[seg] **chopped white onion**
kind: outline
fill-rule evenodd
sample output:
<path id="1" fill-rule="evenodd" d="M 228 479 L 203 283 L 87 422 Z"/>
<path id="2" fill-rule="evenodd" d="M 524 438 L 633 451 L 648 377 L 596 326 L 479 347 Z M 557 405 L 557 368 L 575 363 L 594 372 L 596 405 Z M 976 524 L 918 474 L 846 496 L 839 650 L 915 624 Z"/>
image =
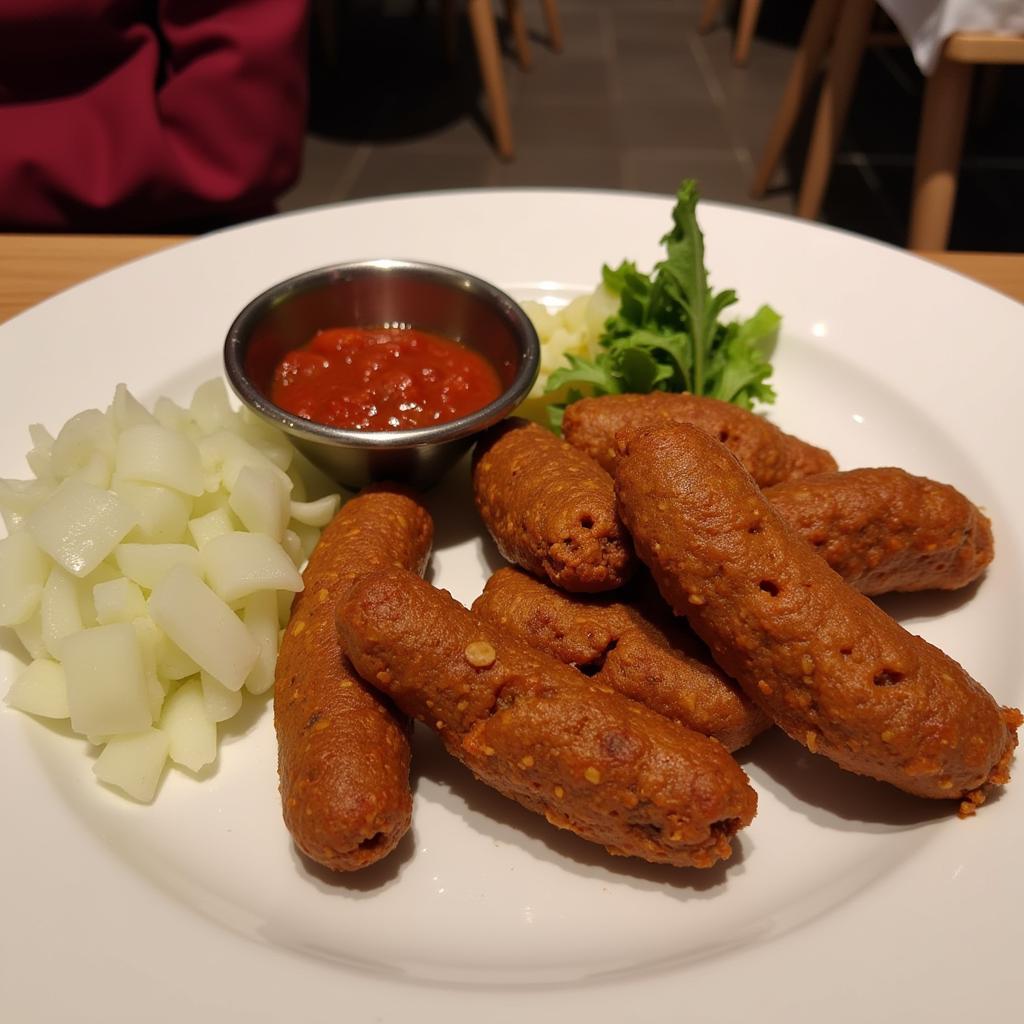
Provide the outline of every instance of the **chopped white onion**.
<path id="1" fill-rule="evenodd" d="M 137 513 L 113 493 L 72 478 L 62 482 L 50 497 L 30 514 L 26 522 L 28 532 L 40 547 L 69 572 L 79 577 L 87 576 L 106 558 L 137 523 Z"/>
<path id="2" fill-rule="evenodd" d="M 69 419 L 53 437 L 41 424 L 30 427 L 32 481 L 0 480 L 0 514 L 10 535 L 0 540 L 0 625 L 11 626 L 32 660 L 5 695 L 8 705 L 39 717 L 69 718 L 72 729 L 103 749 L 93 767 L 98 779 L 145 803 L 154 798 L 167 761 L 195 773 L 217 758 L 218 723 L 233 718 L 243 705 L 243 689 L 258 695 L 273 686 L 277 649 L 294 593 L 303 588 L 299 568 L 340 503 L 333 484 L 293 448 L 287 436 L 245 410 L 233 411 L 222 380 L 200 386 L 186 409 L 168 398 L 157 399 L 152 414 L 120 383 L 107 410 L 89 409 Z"/>

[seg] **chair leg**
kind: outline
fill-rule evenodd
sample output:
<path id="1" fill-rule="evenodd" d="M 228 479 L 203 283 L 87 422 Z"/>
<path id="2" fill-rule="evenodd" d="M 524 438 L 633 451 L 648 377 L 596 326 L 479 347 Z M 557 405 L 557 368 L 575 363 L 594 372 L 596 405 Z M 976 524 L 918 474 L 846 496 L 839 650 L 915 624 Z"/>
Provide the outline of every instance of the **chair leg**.
<path id="1" fill-rule="evenodd" d="M 958 173 L 967 118 L 973 65 L 942 59 L 926 83 L 916 157 L 908 246 L 914 250 L 943 250 L 947 248 L 957 187 Z"/>
<path id="2" fill-rule="evenodd" d="M 494 17 L 491 0 L 468 0 L 468 11 L 482 77 L 487 95 L 494 137 L 499 155 L 510 160 L 514 154 L 514 149 L 507 97 Z"/>
<path id="3" fill-rule="evenodd" d="M 561 52 L 564 44 L 560 16 L 556 0 L 542 0 L 549 41 L 551 48 L 554 52 Z"/>
<path id="4" fill-rule="evenodd" d="M 814 220 L 820 211 L 836 150 L 852 97 L 875 7 L 875 0 L 846 0 L 842 7 L 834 38 L 829 67 L 819 102 L 797 205 L 797 215 Z"/>
<path id="5" fill-rule="evenodd" d="M 834 29 L 839 0 L 815 0 L 794 59 L 780 105 L 751 187 L 751 196 L 758 199 L 764 195 L 793 131 L 806 98 L 830 42 Z"/>
<path id="6" fill-rule="evenodd" d="M 705 0 L 698 24 L 698 32 L 703 33 L 707 33 L 713 28 L 722 7 L 723 0 Z"/>
<path id="7" fill-rule="evenodd" d="M 531 64 L 530 51 L 522 0 L 505 0 L 506 17 L 512 32 L 517 61 L 523 70 L 527 70 Z"/>
<path id="8" fill-rule="evenodd" d="M 740 10 L 733 56 L 734 65 L 744 66 L 747 62 L 762 3 L 762 0 L 742 0 Z"/>

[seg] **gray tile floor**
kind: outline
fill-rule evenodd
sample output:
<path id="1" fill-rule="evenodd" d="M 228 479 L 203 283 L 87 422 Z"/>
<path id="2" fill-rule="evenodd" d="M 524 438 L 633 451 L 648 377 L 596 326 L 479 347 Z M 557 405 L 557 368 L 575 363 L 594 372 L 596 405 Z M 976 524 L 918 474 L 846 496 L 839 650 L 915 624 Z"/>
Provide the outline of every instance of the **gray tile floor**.
<path id="1" fill-rule="evenodd" d="M 758 203 L 749 199 L 748 186 L 783 88 L 810 0 L 768 0 L 747 68 L 731 63 L 732 20 L 705 36 L 695 32 L 701 0 L 559 0 L 567 48 L 558 56 L 545 45 L 540 3 L 525 0 L 535 65 L 524 73 L 508 53 L 504 60 L 518 155 L 512 163 L 499 160 L 491 147 L 472 43 L 463 24 L 455 63 L 444 62 L 435 4 L 403 0 L 335 0 L 334 59 L 327 60 L 323 22 L 314 21 L 311 45 L 311 115 L 302 176 L 279 204 L 289 210 L 346 199 L 441 188 L 511 186 L 564 186 L 618 188 L 671 193 L 683 176 L 697 177 L 706 197 L 791 213 L 811 111 L 805 117 L 770 195 Z M 822 220 L 901 244 L 905 234 L 922 79 L 906 51 L 869 52 L 837 159 Z M 980 88 L 967 145 L 951 248 L 1024 249 L 1024 137 L 1024 89 L 1015 68 Z"/>

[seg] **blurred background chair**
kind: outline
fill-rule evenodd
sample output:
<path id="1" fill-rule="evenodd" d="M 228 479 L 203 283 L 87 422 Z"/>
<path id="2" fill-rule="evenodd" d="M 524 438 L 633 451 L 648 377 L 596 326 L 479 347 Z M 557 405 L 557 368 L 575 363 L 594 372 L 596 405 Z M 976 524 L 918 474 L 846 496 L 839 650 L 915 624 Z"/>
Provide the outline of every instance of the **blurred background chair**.
<path id="1" fill-rule="evenodd" d="M 507 159 L 514 158 L 513 134 L 492 0 L 467 0 L 467 10 L 491 117 L 496 147 L 500 155 Z M 506 19 L 512 38 L 518 65 L 527 71 L 532 63 L 523 0 L 504 0 Z M 458 0 L 441 0 L 442 31 L 449 60 L 454 59 L 457 32 Z M 542 0 L 550 46 L 556 53 L 563 49 L 561 23 L 557 0 Z"/>
<path id="2" fill-rule="evenodd" d="M 733 54 L 734 63 L 741 66 L 747 63 L 753 38 L 762 4 L 762 0 L 740 0 L 738 19 Z M 698 25 L 698 32 L 707 33 L 713 28 L 724 4 L 724 0 L 705 0 Z"/>
<path id="3" fill-rule="evenodd" d="M 1024 64 L 1024 38 L 978 33 L 956 33 L 948 39 L 935 69 L 928 79 L 924 98 L 916 158 L 908 246 L 919 251 L 947 249 L 957 189 L 959 168 L 967 121 L 973 74 L 975 66 Z"/>
<path id="4" fill-rule="evenodd" d="M 492 0 L 438 0 L 442 43 L 446 59 L 453 64 L 457 57 L 460 14 L 465 9 L 474 45 L 490 119 L 495 148 L 503 159 L 513 159 L 515 154 L 514 138 L 497 24 Z M 521 69 L 527 70 L 532 66 L 529 38 L 523 0 L 504 0 L 505 23 L 511 36 L 515 57 Z M 347 0 L 315 0 L 314 11 L 320 37 L 325 41 L 325 50 L 330 61 L 337 62 L 338 8 Z M 557 0 L 541 0 L 548 41 L 552 51 L 561 52 L 563 45 L 561 21 Z M 426 14 L 429 0 L 418 0 L 417 9 L 421 15 Z"/>
<path id="5" fill-rule="evenodd" d="M 827 61 L 796 204 L 797 215 L 813 220 L 819 216 L 863 57 L 869 41 L 890 45 L 903 42 L 898 34 L 884 31 L 872 34 L 872 25 L 878 14 L 876 0 L 814 0 L 767 143 L 754 176 L 751 193 L 756 198 L 764 195 L 786 148 L 823 61 Z M 910 248 L 937 250 L 947 249 L 968 110 L 973 66 L 981 64 L 1024 64 L 1024 37 L 960 31 L 946 40 L 936 66 L 926 80 L 917 148 L 908 237 Z"/>

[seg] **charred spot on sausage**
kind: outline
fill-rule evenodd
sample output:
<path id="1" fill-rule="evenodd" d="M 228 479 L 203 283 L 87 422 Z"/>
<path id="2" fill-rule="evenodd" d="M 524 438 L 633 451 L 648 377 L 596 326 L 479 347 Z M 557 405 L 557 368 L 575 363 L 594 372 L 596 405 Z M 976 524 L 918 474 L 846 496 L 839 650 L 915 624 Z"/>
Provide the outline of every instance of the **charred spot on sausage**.
<path id="1" fill-rule="evenodd" d="M 585 675 L 589 677 L 596 676 L 604 667 L 608 655 L 614 650 L 618 643 L 618 638 L 613 638 L 604 649 L 597 654 L 592 660 L 586 663 L 576 665 L 576 668 Z"/>
<path id="2" fill-rule="evenodd" d="M 904 677 L 903 673 L 891 668 L 884 668 L 874 676 L 873 683 L 877 686 L 886 686 L 893 685 L 902 681 Z"/>

